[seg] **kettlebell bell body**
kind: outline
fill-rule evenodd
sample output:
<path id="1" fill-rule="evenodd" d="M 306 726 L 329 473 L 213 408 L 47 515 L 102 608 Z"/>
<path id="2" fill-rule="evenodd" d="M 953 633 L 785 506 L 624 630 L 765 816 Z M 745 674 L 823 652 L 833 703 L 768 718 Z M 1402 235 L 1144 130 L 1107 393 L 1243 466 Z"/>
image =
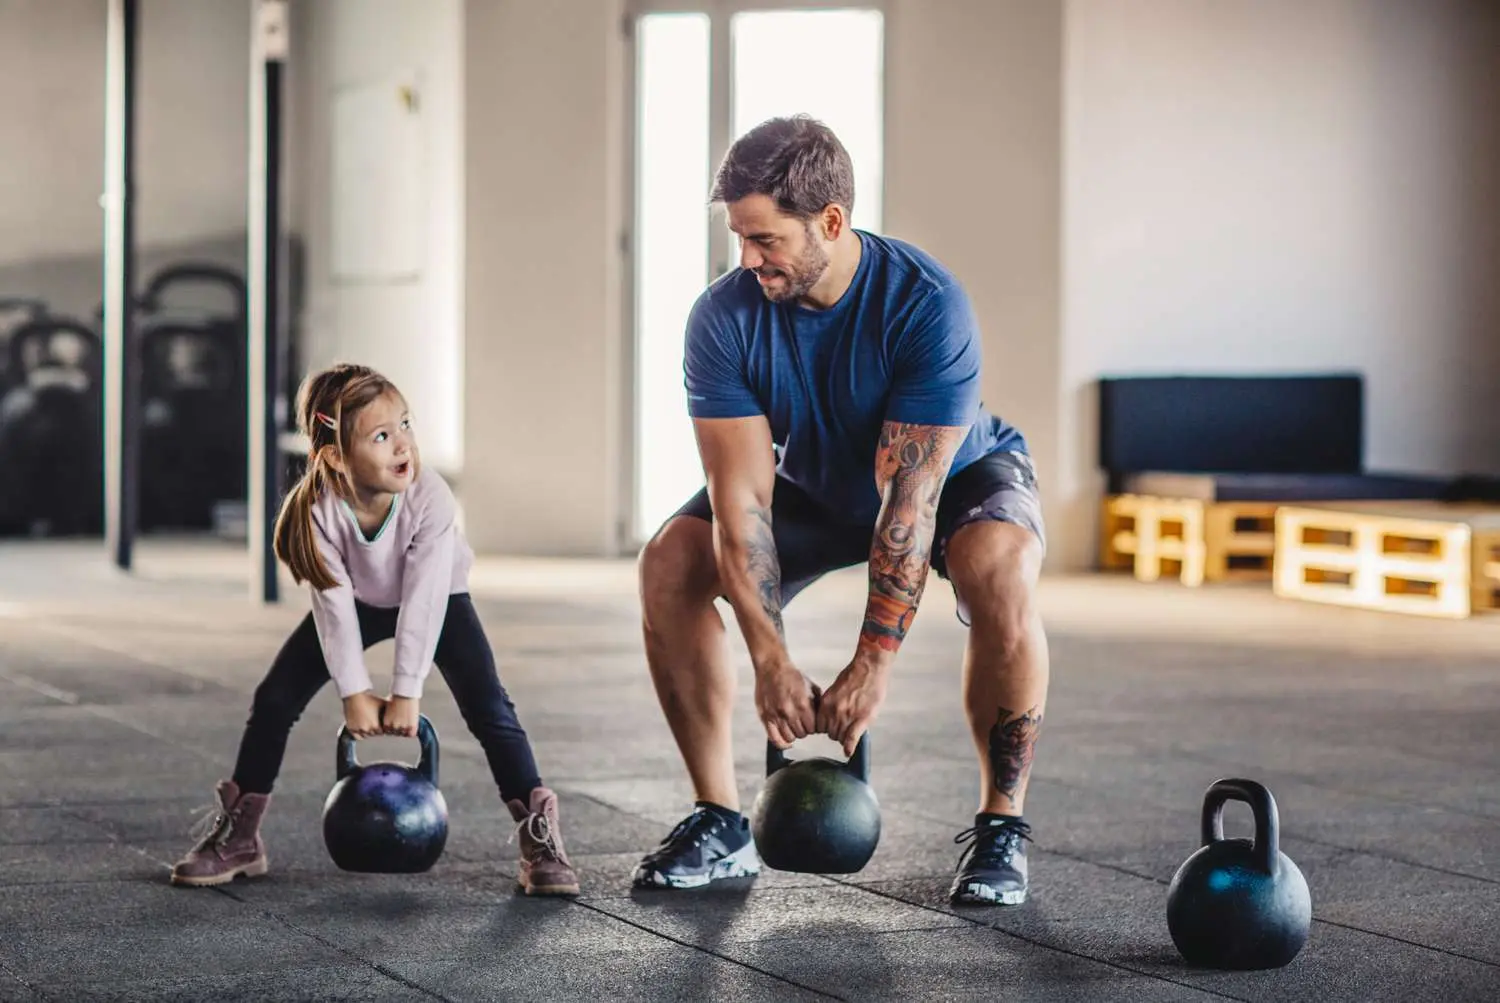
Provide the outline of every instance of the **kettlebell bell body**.
<path id="1" fill-rule="evenodd" d="M 429 720 L 419 715 L 417 738 L 422 752 L 416 767 L 397 762 L 381 761 L 360 765 L 355 757 L 355 739 L 343 725 L 338 733 L 336 782 L 325 799 L 321 821 L 325 845 L 335 864 L 345 871 L 372 873 L 418 873 L 426 871 L 440 858 L 448 836 L 448 809 L 438 785 L 438 735 Z"/>
<path id="2" fill-rule="evenodd" d="M 822 757 L 791 761 L 772 742 L 767 745 L 767 779 L 752 807 L 751 825 L 757 851 L 766 866 L 783 871 L 823 874 L 845 874 L 859 872 L 874 854 L 882 830 L 879 803 L 868 781 L 870 768 L 869 733 L 864 734 L 848 763 Z"/>
<path id="3" fill-rule="evenodd" d="M 1306 880 L 1294 862 L 1279 850 L 1279 820 L 1275 801 L 1264 785 L 1245 779 L 1221 779 L 1207 788 L 1202 813 L 1202 846 L 1181 865 L 1169 886 L 1167 920 L 1171 936 L 1180 954 L 1188 963 L 1217 969 L 1236 970 L 1279 968 L 1293 960 L 1307 941 L 1312 917 L 1311 895 Z M 1225 803 L 1231 799 L 1249 803 L 1255 818 L 1255 839 L 1224 839 L 1222 817 Z"/>

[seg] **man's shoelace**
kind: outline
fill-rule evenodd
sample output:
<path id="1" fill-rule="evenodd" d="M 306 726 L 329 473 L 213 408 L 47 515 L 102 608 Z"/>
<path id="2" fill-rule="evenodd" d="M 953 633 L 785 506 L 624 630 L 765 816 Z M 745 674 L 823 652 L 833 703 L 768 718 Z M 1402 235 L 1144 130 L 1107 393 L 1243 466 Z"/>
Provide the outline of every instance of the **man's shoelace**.
<path id="1" fill-rule="evenodd" d="M 680 854 L 691 846 L 700 845 L 705 837 L 718 825 L 718 821 L 708 809 L 698 809 L 677 824 L 667 837 L 663 839 L 655 856 L 659 859 Z"/>
<path id="2" fill-rule="evenodd" d="M 961 870 L 970 859 L 979 866 L 1009 866 L 1020 847 L 1022 840 L 1032 841 L 1030 825 L 1024 822 L 1006 821 L 998 824 L 975 825 L 959 833 L 954 839 L 955 844 L 969 843 L 960 858 L 955 870 Z"/>

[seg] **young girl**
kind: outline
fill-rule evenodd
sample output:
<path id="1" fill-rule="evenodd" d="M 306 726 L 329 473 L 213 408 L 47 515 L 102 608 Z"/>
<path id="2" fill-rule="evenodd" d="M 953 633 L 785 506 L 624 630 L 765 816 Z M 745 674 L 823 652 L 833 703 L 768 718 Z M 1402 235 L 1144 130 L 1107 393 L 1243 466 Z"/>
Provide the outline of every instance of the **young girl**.
<path id="1" fill-rule="evenodd" d="M 529 741 L 500 682 L 490 648 L 466 587 L 473 554 L 455 522 L 456 503 L 448 485 L 437 473 L 422 469 L 405 401 L 391 383 L 368 367 L 339 365 L 309 377 L 298 393 L 299 426 L 312 443 L 306 473 L 286 498 L 275 525 L 275 552 L 297 579 L 311 585 L 312 611 L 284 644 L 254 697 L 232 778 L 217 785 L 218 810 L 209 831 L 171 871 L 174 885 L 215 885 L 268 872 L 268 860 L 259 830 L 293 725 L 322 686 L 332 679 L 343 702 L 345 724 L 356 739 L 381 734 L 415 736 L 424 679 L 435 661 L 468 726 L 482 746 L 500 794 L 517 823 L 521 839 L 520 886 L 529 895 L 578 895 L 578 880 L 562 846 L 557 795 L 542 785 Z M 395 637 L 393 678 L 389 698 L 375 695 L 362 655 L 367 647 Z"/>

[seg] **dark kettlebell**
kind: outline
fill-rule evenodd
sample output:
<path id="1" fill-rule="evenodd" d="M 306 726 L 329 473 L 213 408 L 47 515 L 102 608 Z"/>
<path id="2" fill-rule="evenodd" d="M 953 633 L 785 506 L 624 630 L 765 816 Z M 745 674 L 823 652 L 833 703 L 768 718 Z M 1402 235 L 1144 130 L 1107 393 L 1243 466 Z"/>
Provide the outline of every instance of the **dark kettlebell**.
<path id="1" fill-rule="evenodd" d="M 764 864 L 774 869 L 801 873 L 842 874 L 858 872 L 866 865 L 877 847 L 881 830 L 880 807 L 869 781 L 870 767 L 869 734 L 863 734 L 848 762 L 821 757 L 792 761 L 772 742 L 767 745 L 767 779 L 753 805 L 751 822 L 756 848 Z"/>
<path id="2" fill-rule="evenodd" d="M 1274 798 L 1262 784 L 1246 779 L 1220 779 L 1207 788 L 1202 811 L 1202 846 L 1181 865 L 1169 886 L 1167 920 L 1172 940 L 1186 962 L 1207 967 L 1238 970 L 1277 968 L 1288 964 L 1300 951 L 1309 935 L 1312 913 L 1310 890 L 1296 863 L 1279 851 L 1279 816 Z M 1255 839 L 1223 837 L 1223 809 L 1229 799 L 1249 803 L 1255 818 Z"/>
<path id="3" fill-rule="evenodd" d="M 361 765 L 355 758 L 355 739 L 344 725 L 339 730 L 337 748 L 337 778 L 325 801 L 322 818 L 325 845 L 336 866 L 348 871 L 376 873 L 419 873 L 427 870 L 442 856 L 448 833 L 448 810 L 438 784 L 438 735 L 425 715 L 419 715 L 417 736 L 421 754 L 417 766 L 384 761 Z"/>

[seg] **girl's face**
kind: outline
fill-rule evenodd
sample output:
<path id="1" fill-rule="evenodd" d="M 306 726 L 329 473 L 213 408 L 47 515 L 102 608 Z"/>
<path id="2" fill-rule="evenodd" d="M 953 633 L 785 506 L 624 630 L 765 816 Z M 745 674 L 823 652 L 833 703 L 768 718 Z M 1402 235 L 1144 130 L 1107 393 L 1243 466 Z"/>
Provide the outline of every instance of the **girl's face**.
<path id="1" fill-rule="evenodd" d="M 396 392 L 388 392 L 362 409 L 356 417 L 350 441 L 344 444 L 347 473 L 360 495 L 396 494 L 405 491 L 411 484 L 416 471 L 417 447 L 406 402 Z"/>

